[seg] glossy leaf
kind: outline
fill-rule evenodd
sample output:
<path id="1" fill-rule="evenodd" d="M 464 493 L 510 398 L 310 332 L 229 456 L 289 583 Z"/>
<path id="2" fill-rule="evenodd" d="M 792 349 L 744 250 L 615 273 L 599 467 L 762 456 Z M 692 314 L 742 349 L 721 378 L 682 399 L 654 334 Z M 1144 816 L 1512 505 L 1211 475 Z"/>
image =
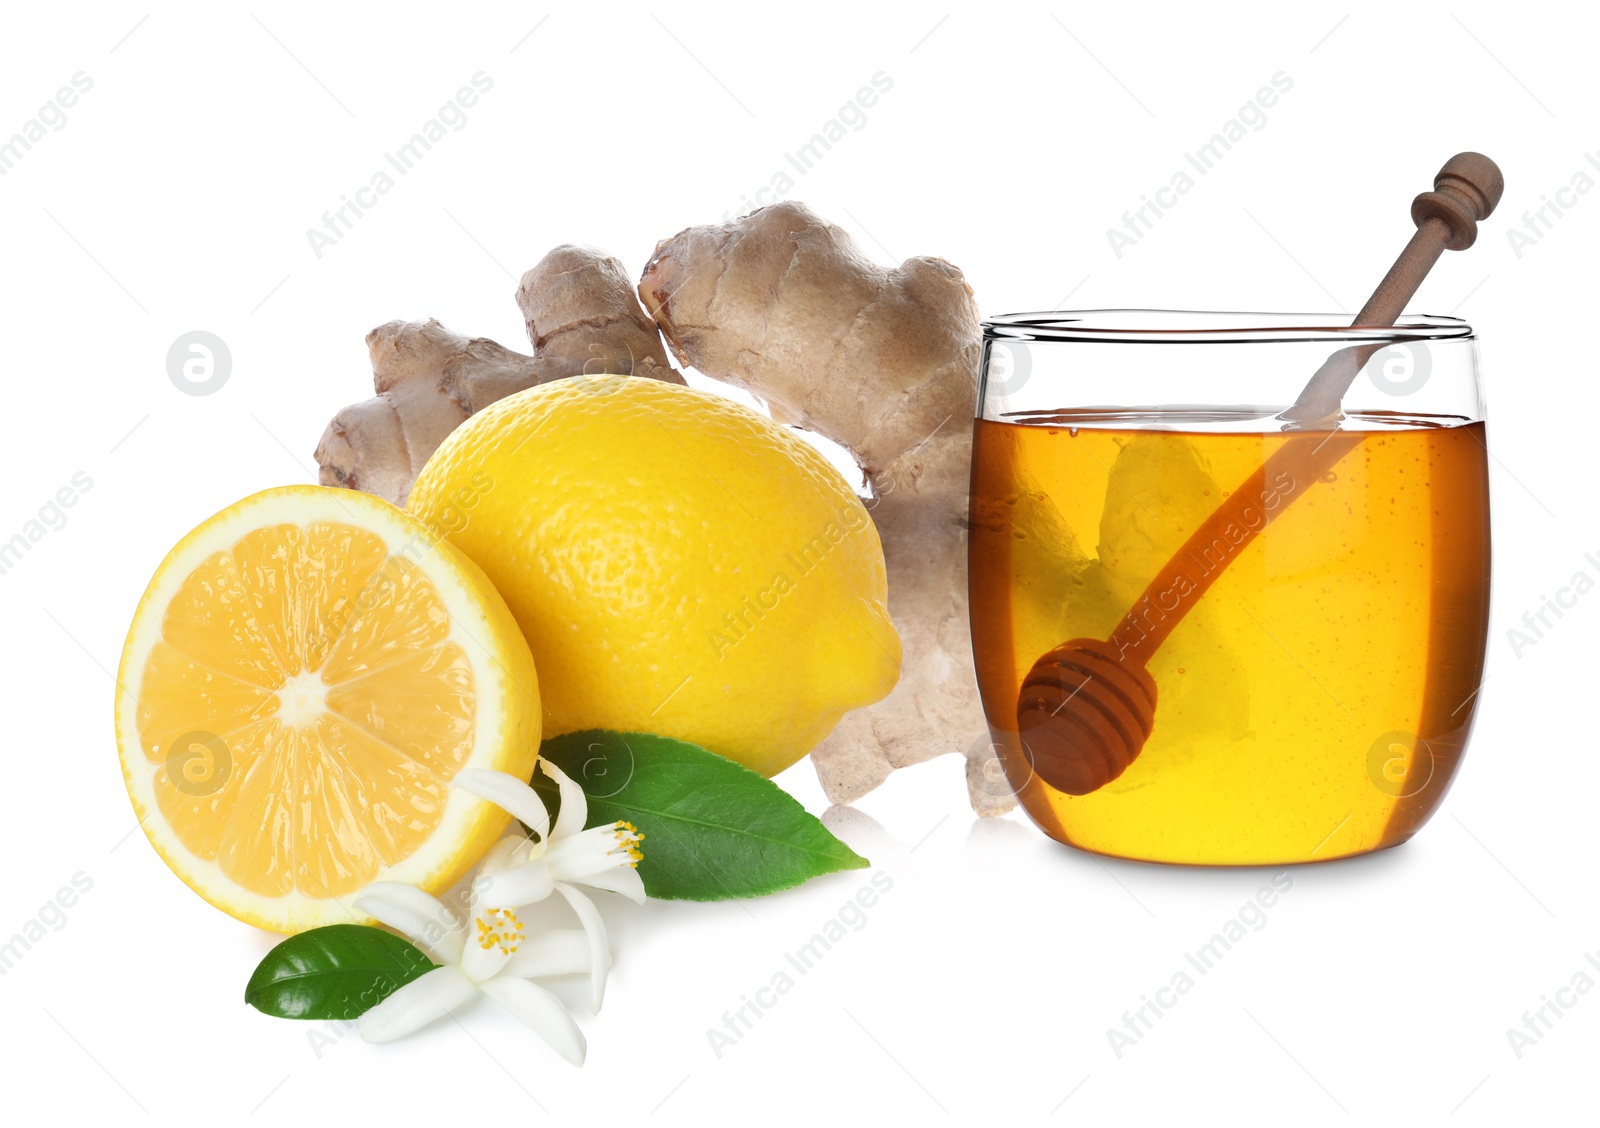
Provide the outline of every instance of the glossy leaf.
<path id="1" fill-rule="evenodd" d="M 589 827 L 625 820 L 644 834 L 639 874 L 650 897 L 706 901 L 757 896 L 791 887 L 824 873 L 867 867 L 868 863 L 838 839 L 778 785 L 741 765 L 693 744 L 655 735 L 591 730 L 566 734 L 544 742 L 540 753 L 577 781 L 587 794 Z M 553 815 L 559 800 L 554 782 L 537 771 L 532 782 Z"/>
<path id="2" fill-rule="evenodd" d="M 249 980 L 244 1001 L 268 1015 L 295 1019 L 354 1019 L 403 986 L 437 966 L 409 941 L 377 927 L 343 924 L 315 928 L 283 940 L 266 955 Z"/>

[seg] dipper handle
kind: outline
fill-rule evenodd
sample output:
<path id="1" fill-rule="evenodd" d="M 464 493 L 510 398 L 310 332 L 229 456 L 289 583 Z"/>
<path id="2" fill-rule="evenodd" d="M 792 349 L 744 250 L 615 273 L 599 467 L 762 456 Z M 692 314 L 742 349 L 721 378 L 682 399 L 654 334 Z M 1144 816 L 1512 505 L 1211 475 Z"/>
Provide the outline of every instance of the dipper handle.
<path id="1" fill-rule="evenodd" d="M 1477 152 L 1462 152 L 1450 158 L 1435 177 L 1434 190 L 1418 195 L 1410 208 L 1417 230 L 1353 321 L 1352 326 L 1388 327 L 1397 322 L 1429 271 L 1445 250 L 1463 250 L 1475 243 L 1478 223 L 1492 214 L 1504 191 L 1503 174 L 1493 160 Z M 1316 422 L 1337 415 L 1343 395 L 1381 343 L 1345 348 L 1331 355 L 1309 382 L 1294 405 L 1280 414 L 1279 419 L 1300 423 Z"/>

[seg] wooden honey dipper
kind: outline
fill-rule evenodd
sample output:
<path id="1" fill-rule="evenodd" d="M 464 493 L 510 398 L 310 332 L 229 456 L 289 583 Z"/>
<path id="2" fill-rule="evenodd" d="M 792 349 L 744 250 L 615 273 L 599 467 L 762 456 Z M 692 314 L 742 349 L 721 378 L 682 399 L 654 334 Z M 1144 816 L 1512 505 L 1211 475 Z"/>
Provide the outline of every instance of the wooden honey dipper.
<path id="1" fill-rule="evenodd" d="M 1108 640 L 1070 639 L 1039 658 L 1022 682 L 1017 709 L 1018 732 L 1034 774 L 1056 790 L 1073 795 L 1088 795 L 1119 777 L 1139 754 L 1153 729 L 1158 691 L 1144 665 L 1222 571 L 1277 516 L 1362 441 L 1362 434 L 1335 428 L 1343 395 L 1372 355 L 1388 343 L 1381 341 L 1338 349 L 1315 373 L 1294 405 L 1279 415 L 1291 428 L 1284 443 L 1203 522 L 1154 577 Z M 1411 210 L 1417 230 L 1352 323 L 1352 327 L 1392 327 L 1444 249 L 1463 250 L 1475 242 L 1478 222 L 1491 215 L 1503 193 L 1503 176 L 1493 161 L 1481 154 L 1466 151 L 1448 160 L 1435 179 L 1433 191 L 1417 196 Z M 1308 430 L 1305 425 L 1327 423 L 1327 430 Z"/>

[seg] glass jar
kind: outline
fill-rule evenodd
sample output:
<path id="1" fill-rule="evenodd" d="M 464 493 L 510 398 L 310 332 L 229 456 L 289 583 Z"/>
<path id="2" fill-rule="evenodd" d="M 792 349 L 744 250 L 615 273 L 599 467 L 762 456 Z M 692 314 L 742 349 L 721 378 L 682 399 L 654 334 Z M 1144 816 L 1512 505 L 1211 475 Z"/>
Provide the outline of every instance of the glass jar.
<path id="1" fill-rule="evenodd" d="M 1334 315 L 1109 310 L 1012 315 L 986 322 L 975 429 L 970 512 L 970 598 L 975 666 L 988 723 L 1008 779 L 1033 821 L 1058 841 L 1102 854 L 1167 863 L 1245 865 L 1326 860 L 1405 842 L 1437 808 L 1460 763 L 1476 707 L 1487 641 L 1490 551 L 1484 415 L 1475 338 L 1469 325 L 1451 317 L 1409 317 L 1393 328 L 1351 328 Z M 1288 410 L 1313 372 L 1343 363 L 1352 381 L 1331 417 Z"/>

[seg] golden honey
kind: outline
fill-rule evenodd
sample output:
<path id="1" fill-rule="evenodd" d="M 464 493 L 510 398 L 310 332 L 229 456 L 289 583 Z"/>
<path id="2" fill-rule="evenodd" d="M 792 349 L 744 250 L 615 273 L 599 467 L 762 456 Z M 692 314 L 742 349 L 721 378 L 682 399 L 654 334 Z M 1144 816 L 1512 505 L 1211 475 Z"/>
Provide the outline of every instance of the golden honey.
<path id="1" fill-rule="evenodd" d="M 1018 691 L 1035 660 L 1068 639 L 1112 637 L 1158 573 L 1230 492 L 1256 475 L 1288 439 L 1270 419 L 1240 411 L 1128 413 L 1030 412 L 1028 423 L 976 421 L 970 520 L 970 579 L 974 654 L 987 719 L 1006 771 L 1027 812 L 1051 836 L 1082 849 L 1129 858 L 1192 864 L 1249 865 L 1333 859 L 1402 843 L 1432 814 L 1458 767 L 1477 701 L 1487 632 L 1489 554 L 1486 452 L 1484 425 L 1447 418 L 1376 413 L 1348 418 L 1340 427 L 1360 436 L 1331 468 L 1303 487 L 1232 558 L 1144 663 L 1158 690 L 1152 734 L 1126 772 L 1087 796 L 1064 795 L 1039 778 L 1017 726 Z"/>

